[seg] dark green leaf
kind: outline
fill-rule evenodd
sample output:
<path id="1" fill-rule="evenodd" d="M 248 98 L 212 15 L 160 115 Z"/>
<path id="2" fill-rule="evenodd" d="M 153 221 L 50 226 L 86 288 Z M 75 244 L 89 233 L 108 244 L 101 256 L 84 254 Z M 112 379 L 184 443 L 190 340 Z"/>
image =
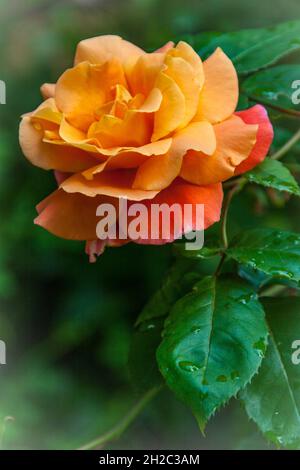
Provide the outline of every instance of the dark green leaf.
<path id="1" fill-rule="evenodd" d="M 214 34 L 208 42 L 203 41 L 202 35 L 196 36 L 190 42 L 202 58 L 207 58 L 217 47 L 221 47 L 228 56 L 232 59 L 239 74 L 247 74 L 266 67 L 274 63 L 284 56 L 291 52 L 300 48 L 300 21 L 295 21 L 284 23 L 272 28 L 264 29 L 253 29 L 237 31 L 232 33 L 227 33 L 220 35 Z"/>
<path id="2" fill-rule="evenodd" d="M 265 70 L 259 72 L 245 80 L 242 85 L 242 90 L 249 98 L 267 105 L 273 106 L 276 108 L 282 109 L 299 117 L 300 117 L 300 104 L 294 103 L 293 96 L 297 92 L 299 97 L 299 94 L 295 88 L 292 88 L 292 84 L 298 80 L 299 80 L 300 65 L 296 64 L 291 65 L 281 65 Z"/>
<path id="3" fill-rule="evenodd" d="M 162 377 L 158 370 L 156 358 L 156 350 L 161 341 L 161 334 L 165 317 L 173 305 L 181 296 L 185 295 L 200 278 L 200 274 L 192 270 L 199 264 L 193 260 L 183 259 L 179 259 L 174 264 L 165 278 L 161 287 L 152 297 L 139 316 L 136 325 L 136 329 L 133 335 L 130 348 L 128 365 L 131 378 L 136 389 L 141 392 L 145 392 L 154 385 L 158 385 L 162 381 Z"/>
<path id="4" fill-rule="evenodd" d="M 239 98 L 237 106 L 237 111 L 245 110 L 246 109 L 250 107 L 249 102 L 249 100 L 246 94 L 240 93 L 239 96 Z"/>
<path id="5" fill-rule="evenodd" d="M 220 247 L 204 247 L 199 250 L 187 250 L 185 249 L 185 245 L 186 244 L 180 243 L 174 245 L 174 251 L 177 256 L 193 259 L 204 259 L 216 256 L 220 253 Z"/>
<path id="6" fill-rule="evenodd" d="M 269 280 L 272 280 L 272 277 L 267 275 L 261 271 L 257 269 L 253 269 L 252 267 L 248 265 L 244 265 L 240 264 L 239 266 L 238 264 L 238 275 L 242 278 L 244 279 L 251 284 L 252 284 L 255 289 L 256 290 L 260 289 L 263 285 L 267 284 Z"/>
<path id="7" fill-rule="evenodd" d="M 183 295 L 188 292 L 195 282 L 199 279 L 199 275 L 191 270 L 195 265 L 195 261 L 183 258 L 176 261 L 165 278 L 161 287 L 150 299 L 140 314 L 135 324 L 138 325 L 145 321 L 151 320 L 154 318 L 162 317 L 168 314 L 169 311 L 173 304 Z"/>
<path id="8" fill-rule="evenodd" d="M 163 327 L 164 319 L 158 318 L 151 321 L 145 322 L 140 325 L 133 334 L 129 352 L 128 364 L 130 377 L 133 384 L 137 391 L 141 393 L 145 392 L 151 388 L 162 383 L 162 377 L 158 369 L 156 358 L 156 351 L 161 341 L 161 334 Z"/>
<path id="9" fill-rule="evenodd" d="M 206 277 L 195 286 L 192 292 L 179 300 L 172 309 L 166 321 L 162 342 L 158 349 L 157 356 L 159 367 L 169 386 L 193 411 L 202 430 L 210 417 L 218 408 L 224 404 L 251 380 L 252 376 L 256 373 L 261 362 L 265 346 L 267 334 L 263 310 L 255 294 L 250 286 L 242 280 L 227 278 L 217 280 L 215 277 Z"/>
<path id="10" fill-rule="evenodd" d="M 230 245 L 227 254 L 238 262 L 259 270 L 275 278 L 291 280 L 298 282 L 300 281 L 300 234 L 272 229 L 255 229 L 244 232 L 235 238 Z"/>
<path id="11" fill-rule="evenodd" d="M 300 366 L 292 363 L 292 354 L 296 352 L 292 347 L 295 340 L 300 340 L 300 298 L 278 298 L 276 299 L 265 299 L 263 303 L 266 311 L 270 334 L 269 344 L 259 372 L 254 378 L 250 385 L 241 393 L 241 397 L 246 406 L 246 410 L 250 418 L 254 420 L 267 438 L 278 445 L 293 448 L 300 448 Z"/>
<path id="12" fill-rule="evenodd" d="M 280 191 L 285 191 L 292 194 L 300 195 L 300 189 L 297 182 L 293 176 L 290 172 L 280 161 L 274 160 L 267 158 L 259 165 L 252 170 L 245 174 L 245 176 L 249 181 L 266 187 L 270 187 L 276 189 Z"/>
<path id="13" fill-rule="evenodd" d="M 209 44 L 218 37 L 224 35 L 220 32 L 212 31 L 207 31 L 209 32 L 205 32 L 197 34 L 188 34 L 178 37 L 178 41 L 174 41 L 177 42 L 181 40 L 184 41 L 188 43 L 196 50 L 200 53 L 200 51 L 204 50 L 207 46 Z"/>

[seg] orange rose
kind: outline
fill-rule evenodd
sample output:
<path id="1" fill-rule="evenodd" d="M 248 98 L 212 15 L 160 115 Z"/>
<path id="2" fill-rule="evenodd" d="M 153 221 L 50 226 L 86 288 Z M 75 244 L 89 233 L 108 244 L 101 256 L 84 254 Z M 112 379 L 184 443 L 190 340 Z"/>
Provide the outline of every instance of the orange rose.
<path id="1" fill-rule="evenodd" d="M 235 175 L 250 169 L 264 159 L 273 137 L 273 130 L 263 106 L 257 106 L 235 114 L 238 98 L 238 78 L 232 62 L 219 48 L 203 63 L 194 50 L 185 42 L 169 43 L 154 53 L 147 53 L 136 46 L 116 36 L 102 36 L 83 41 L 78 45 L 74 66 L 63 73 L 56 84 L 44 84 L 41 90 L 45 100 L 35 111 L 23 117 L 20 127 L 20 143 L 25 156 L 34 164 L 44 169 L 55 170 L 60 187 L 37 206 L 38 215 L 34 222 L 58 236 L 69 239 L 87 241 L 87 251 L 92 254 L 103 249 L 103 244 L 96 240 L 96 209 L 104 200 L 117 205 L 119 198 L 124 197 L 131 201 L 142 201 L 148 206 L 154 203 L 205 204 L 205 228 L 219 220 L 223 195 L 221 182 Z M 155 240 L 148 239 L 147 243 L 164 243 L 171 240 Z M 110 244 L 118 245 L 125 242 L 120 240 Z M 191 228 L 196 224 L 191 219 Z"/>

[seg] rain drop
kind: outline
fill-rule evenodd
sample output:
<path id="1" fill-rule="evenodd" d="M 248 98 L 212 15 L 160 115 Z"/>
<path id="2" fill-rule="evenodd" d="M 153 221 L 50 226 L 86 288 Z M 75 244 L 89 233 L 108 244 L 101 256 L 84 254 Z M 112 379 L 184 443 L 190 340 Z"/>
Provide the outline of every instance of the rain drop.
<path id="1" fill-rule="evenodd" d="M 236 380 L 240 378 L 240 375 L 238 371 L 232 371 L 230 376 L 232 380 Z"/>
<path id="2" fill-rule="evenodd" d="M 224 375 L 220 375 L 215 379 L 219 382 L 227 382 L 227 377 Z"/>
<path id="3" fill-rule="evenodd" d="M 199 371 L 200 367 L 194 363 L 187 361 L 182 361 L 178 363 L 179 367 L 183 370 L 188 372 L 192 372 L 193 373 Z"/>
<path id="4" fill-rule="evenodd" d="M 260 338 L 260 340 L 254 343 L 253 346 L 253 347 L 257 352 L 260 357 L 264 357 L 264 356 L 266 349 L 266 344 L 264 340 L 264 338 Z"/>

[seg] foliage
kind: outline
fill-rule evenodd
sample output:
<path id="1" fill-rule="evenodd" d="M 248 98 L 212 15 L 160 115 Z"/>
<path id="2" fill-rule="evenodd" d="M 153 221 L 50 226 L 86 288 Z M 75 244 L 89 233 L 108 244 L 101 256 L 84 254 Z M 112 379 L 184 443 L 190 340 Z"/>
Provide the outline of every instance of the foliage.
<path id="1" fill-rule="evenodd" d="M 33 169 L 22 158 L 17 145 L 18 116 L 40 104 L 39 87 L 43 82 L 53 82 L 66 67 L 79 39 L 103 34 L 119 34 L 149 50 L 171 39 L 187 39 L 205 57 L 217 46 L 224 48 L 234 61 L 240 75 L 241 95 L 239 104 L 241 108 L 260 102 L 267 106 L 275 127 L 275 138 L 270 157 L 277 153 L 298 132 L 300 107 L 291 101 L 291 80 L 298 80 L 299 60 L 299 6 L 292 0 L 273 0 L 246 2 L 234 0 L 215 0 L 201 4 L 191 0 L 95 1 L 89 2 L 32 0 L 28 2 L 5 0 L 0 4 L 1 66 L 0 78 L 7 82 L 7 106 L 0 106 L 1 133 L 0 146 L 1 241 L 0 248 L 0 336 L 8 345 L 7 365 L 1 368 L 0 419 L 11 415 L 15 421 L 8 421 L 1 445 L 5 448 L 76 448 L 114 424 L 127 410 L 134 398 L 129 378 L 133 381 L 137 397 L 163 382 L 168 385 L 152 407 L 115 446 L 125 448 L 229 448 L 266 447 L 247 414 L 268 440 L 280 446 L 299 448 L 299 367 L 291 362 L 291 343 L 299 338 L 299 259 L 297 243 L 300 231 L 298 187 L 300 145 L 295 141 L 277 160 L 269 159 L 245 176 L 242 191 L 232 200 L 227 225 L 229 248 L 224 247 L 220 227 L 216 225 L 207 231 L 205 247 L 198 252 L 185 251 L 183 243 L 173 250 L 173 267 L 168 275 L 164 275 L 171 260 L 172 247 L 146 247 L 129 245 L 117 250 L 108 250 L 96 265 L 88 265 L 81 244 L 55 239 L 32 225 L 35 204 L 55 187 L 52 174 Z M 202 438 L 188 412 L 173 396 L 172 392 L 193 410 L 202 428 L 213 413 L 215 417 L 207 424 L 206 439 Z M 197 363 L 201 368 L 193 370 L 178 367 L 178 361 Z M 191 330 L 200 323 L 206 325 L 200 333 Z M 226 189 L 227 194 L 238 182 L 234 179 Z M 232 397 L 236 397 L 225 410 L 219 410 Z M 243 403 L 245 412 L 235 405 L 237 401 Z M 212 295 L 218 300 L 212 308 Z M 276 293 L 276 299 L 265 298 Z"/>
<path id="2" fill-rule="evenodd" d="M 270 295 L 289 286 L 293 287 L 293 294 L 297 296 L 300 278 L 300 234 L 273 228 L 257 228 L 244 230 L 227 242 L 227 214 L 232 198 L 250 183 L 298 197 L 300 193 L 298 184 L 290 169 L 278 160 L 287 155 L 300 138 L 299 130 L 262 163 L 243 177 L 234 179 L 229 184 L 222 224 L 222 243 L 209 242 L 207 246 L 196 252 L 185 251 L 183 243 L 176 247 L 175 254 L 178 258 L 172 271 L 139 318 L 139 322 L 165 316 L 164 325 L 161 329 L 161 341 L 157 349 L 157 365 L 166 383 L 173 392 L 190 407 L 202 431 L 213 414 L 231 399 L 239 394 L 248 414 L 256 423 L 267 439 L 280 446 L 300 448 L 300 425 L 299 410 L 300 396 L 298 370 L 292 361 L 293 342 L 300 338 L 299 298 L 261 299 L 263 285 L 268 283 Z M 276 110 L 283 119 L 287 115 L 299 118 L 300 106 L 292 104 L 291 95 L 294 82 L 300 69 L 300 64 L 271 66 L 284 56 L 300 47 L 299 37 L 300 23 L 296 21 L 268 29 L 246 30 L 224 34 L 214 33 L 185 37 L 202 56 L 207 56 L 217 47 L 222 47 L 235 63 L 242 85 L 242 91 L 250 101 L 260 102 Z M 222 259 L 215 271 L 190 284 L 188 292 L 185 280 L 195 267 L 186 268 L 184 274 L 179 269 L 183 259 L 195 262 L 218 255 Z M 271 288 L 276 285 L 284 284 L 278 290 Z"/>

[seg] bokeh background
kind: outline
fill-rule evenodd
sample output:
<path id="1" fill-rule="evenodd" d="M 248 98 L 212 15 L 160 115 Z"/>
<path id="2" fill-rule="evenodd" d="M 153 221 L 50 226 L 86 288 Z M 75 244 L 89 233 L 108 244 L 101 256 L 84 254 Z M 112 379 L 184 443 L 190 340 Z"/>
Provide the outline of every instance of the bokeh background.
<path id="1" fill-rule="evenodd" d="M 137 399 L 129 379 L 127 362 L 130 339 L 135 318 L 150 295 L 158 286 L 171 260 L 171 247 L 145 247 L 129 245 L 119 249 L 108 249 L 95 265 L 90 265 L 84 251 L 84 244 L 57 239 L 32 224 L 36 204 L 55 188 L 53 175 L 33 167 L 23 158 L 18 143 L 18 127 L 20 115 L 34 109 L 41 101 L 39 87 L 44 82 L 54 82 L 71 63 L 76 45 L 81 39 L 102 34 L 118 34 L 149 50 L 183 34 L 212 30 L 228 31 L 249 27 L 265 27 L 287 20 L 300 18 L 300 0 L 253 0 L 249 3 L 238 0 L 25 0 L 0 0 L 0 78 L 7 84 L 7 105 L 0 105 L 0 338 L 7 343 L 7 365 L 0 367 L 0 442 L 3 449 L 74 449 L 107 430 L 121 418 Z M 254 425 L 250 423 L 240 405 L 235 402 L 219 413 L 208 427 L 205 440 L 201 435 L 190 412 L 168 392 L 164 390 L 147 408 L 123 436 L 108 448 L 129 449 L 263 448 L 267 447 Z M 261 224 L 300 231 L 299 206 L 294 199 L 288 200 L 273 192 L 267 193 L 250 188 L 234 202 L 229 228 L 233 233 L 240 229 Z M 205 263 L 203 269 L 211 268 Z"/>

